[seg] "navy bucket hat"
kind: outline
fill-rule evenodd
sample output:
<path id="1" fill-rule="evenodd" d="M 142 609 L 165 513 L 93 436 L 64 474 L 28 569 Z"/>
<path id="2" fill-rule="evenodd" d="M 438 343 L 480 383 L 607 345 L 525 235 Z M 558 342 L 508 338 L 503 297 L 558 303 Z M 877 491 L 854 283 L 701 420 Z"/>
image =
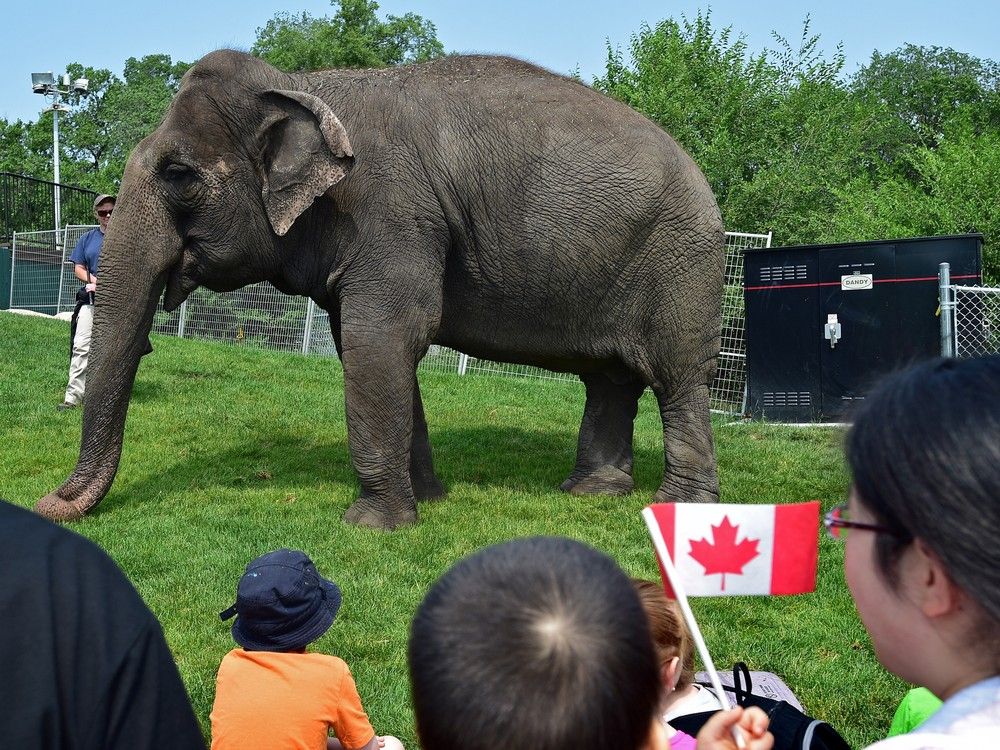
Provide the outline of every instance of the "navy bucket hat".
<path id="1" fill-rule="evenodd" d="M 223 620 L 238 616 L 231 629 L 233 639 L 247 650 L 270 651 L 291 651 L 303 648 L 326 632 L 333 622 L 341 603 L 342 595 L 337 585 L 321 576 L 308 556 L 297 550 L 281 549 L 263 555 L 250 562 L 239 582 L 235 604 L 219 614 Z"/>

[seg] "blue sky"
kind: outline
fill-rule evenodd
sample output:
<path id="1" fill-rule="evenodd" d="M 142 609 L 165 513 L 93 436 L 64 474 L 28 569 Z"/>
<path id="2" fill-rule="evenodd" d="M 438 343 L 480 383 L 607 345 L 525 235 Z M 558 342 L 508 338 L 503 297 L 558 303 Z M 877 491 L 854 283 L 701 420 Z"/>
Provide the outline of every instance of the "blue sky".
<path id="1" fill-rule="evenodd" d="M 504 53 L 527 59 L 564 74 L 578 68 L 586 81 L 603 73 L 607 41 L 626 49 L 630 36 L 645 22 L 654 25 L 665 17 L 691 16 L 710 5 L 714 27 L 730 26 L 744 34 L 752 51 L 774 47 L 772 29 L 792 41 L 798 40 L 806 13 L 828 52 L 842 41 L 849 73 L 868 60 L 874 48 L 886 53 L 906 43 L 949 47 L 981 57 L 999 59 L 1000 2 L 993 0 L 956 1 L 896 0 L 807 0 L 803 2 L 756 0 L 604 0 L 503 0 L 386 0 L 380 3 L 381 14 L 417 13 L 436 23 L 439 38 L 448 51 Z M 322 16 L 333 12 L 328 0 L 132 0 L 89 3 L 59 1 L 7 4 L 1 15 L 4 33 L 0 49 L 0 118 L 35 120 L 45 101 L 30 91 L 30 72 L 62 72 L 69 61 L 106 68 L 120 75 L 126 57 L 166 52 L 175 60 L 191 61 L 218 47 L 250 48 L 257 30 L 278 11 L 306 12 Z"/>

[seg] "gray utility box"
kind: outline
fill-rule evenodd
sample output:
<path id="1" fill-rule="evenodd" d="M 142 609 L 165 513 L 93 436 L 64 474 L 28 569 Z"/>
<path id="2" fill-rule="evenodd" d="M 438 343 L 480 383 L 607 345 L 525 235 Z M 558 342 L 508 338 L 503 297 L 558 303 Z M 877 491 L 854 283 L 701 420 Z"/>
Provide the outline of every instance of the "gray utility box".
<path id="1" fill-rule="evenodd" d="M 745 253 L 744 286 L 748 381 L 747 410 L 750 416 L 780 422 L 842 421 L 849 419 L 851 410 L 880 375 L 915 361 L 941 354 L 938 300 L 938 265 L 950 262 L 952 284 L 974 285 L 980 283 L 982 234 L 963 235 L 750 250 Z"/>

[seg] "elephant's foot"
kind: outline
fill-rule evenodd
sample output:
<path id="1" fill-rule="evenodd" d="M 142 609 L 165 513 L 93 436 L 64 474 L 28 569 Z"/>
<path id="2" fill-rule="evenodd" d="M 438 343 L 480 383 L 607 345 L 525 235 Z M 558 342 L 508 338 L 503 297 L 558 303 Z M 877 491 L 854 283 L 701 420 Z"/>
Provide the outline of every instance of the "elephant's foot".
<path id="1" fill-rule="evenodd" d="M 66 501 L 55 493 L 50 493 L 38 501 L 34 508 L 36 513 L 54 522 L 68 522 L 80 520 L 85 515 L 87 508 L 82 507 L 71 501 Z"/>
<path id="2" fill-rule="evenodd" d="M 606 465 L 583 474 L 575 472 L 560 485 L 560 489 L 574 495 L 591 495 L 595 494 L 618 495 L 628 494 L 633 490 L 634 482 L 631 474 L 618 467 L 611 465 Z"/>
<path id="3" fill-rule="evenodd" d="M 398 527 L 417 523 L 417 513 L 415 507 L 395 512 L 389 511 L 369 497 L 361 497 L 348 508 L 343 517 L 344 521 L 349 524 L 390 531 Z"/>
<path id="4" fill-rule="evenodd" d="M 447 491 L 444 486 L 436 476 L 428 478 L 422 478 L 412 477 L 412 483 L 413 489 L 416 500 L 421 501 L 431 501 L 443 499 L 447 495 Z"/>

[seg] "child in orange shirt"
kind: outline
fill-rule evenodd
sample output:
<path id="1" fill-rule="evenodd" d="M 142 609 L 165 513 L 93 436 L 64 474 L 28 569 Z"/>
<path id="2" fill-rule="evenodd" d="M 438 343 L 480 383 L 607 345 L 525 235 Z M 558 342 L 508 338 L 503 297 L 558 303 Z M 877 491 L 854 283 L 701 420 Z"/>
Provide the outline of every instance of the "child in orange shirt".
<path id="1" fill-rule="evenodd" d="M 224 620 L 237 616 L 231 630 L 234 640 L 242 647 L 230 651 L 223 659 L 218 672 L 215 699 L 211 715 L 212 750 L 307 748 L 337 750 L 404 750 L 398 738 L 376 735 L 363 708 L 351 673 L 345 662 L 336 656 L 306 652 L 306 646 L 327 632 L 341 603 L 341 592 L 337 585 L 321 576 L 308 556 L 298 551 L 282 549 L 257 557 L 247 567 L 238 584 L 236 603 L 219 615 Z"/>

